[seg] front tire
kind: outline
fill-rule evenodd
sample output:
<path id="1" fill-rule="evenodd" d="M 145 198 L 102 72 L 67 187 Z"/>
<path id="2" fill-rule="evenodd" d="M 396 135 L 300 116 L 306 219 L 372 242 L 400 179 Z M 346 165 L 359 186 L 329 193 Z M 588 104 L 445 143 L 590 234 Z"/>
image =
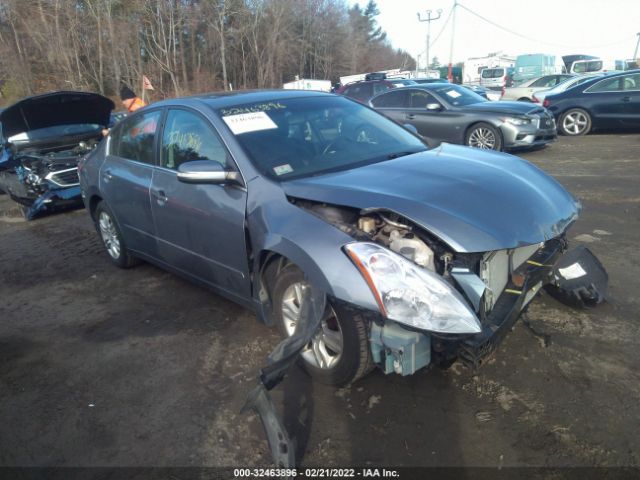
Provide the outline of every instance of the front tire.
<path id="1" fill-rule="evenodd" d="M 367 374 L 373 367 L 370 351 L 368 334 L 369 330 L 367 321 L 358 313 L 336 304 L 327 304 L 325 314 L 318 331 L 311 341 L 302 351 L 298 362 L 307 373 L 319 382 L 335 386 L 343 386 L 351 383 Z M 277 328 L 284 337 L 293 335 L 298 324 L 303 285 L 308 285 L 302 271 L 295 265 L 289 264 L 276 274 L 272 284 L 271 293 L 274 317 Z"/>
<path id="2" fill-rule="evenodd" d="M 121 268 L 130 268 L 140 262 L 136 258 L 132 256 L 126 247 L 124 240 L 113 215 L 111 211 L 104 202 L 100 202 L 97 206 L 95 212 L 95 225 L 110 260 L 117 266 Z"/>
<path id="3" fill-rule="evenodd" d="M 592 121 L 589 113 L 582 109 L 576 108 L 569 110 L 562 115 L 560 119 L 559 126 L 562 133 L 569 136 L 577 136 L 586 135 L 592 129 Z"/>
<path id="4" fill-rule="evenodd" d="M 500 131 L 492 125 L 487 123 L 478 123 L 470 128 L 466 135 L 465 144 L 470 147 L 500 151 L 502 150 L 502 137 Z"/>

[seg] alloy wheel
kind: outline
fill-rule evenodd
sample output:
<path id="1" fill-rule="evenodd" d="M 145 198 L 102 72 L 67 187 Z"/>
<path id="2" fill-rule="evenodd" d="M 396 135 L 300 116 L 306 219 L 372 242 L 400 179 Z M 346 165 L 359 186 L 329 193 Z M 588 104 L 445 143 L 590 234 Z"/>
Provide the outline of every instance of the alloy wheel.
<path id="1" fill-rule="evenodd" d="M 473 130 L 469 137 L 468 146 L 483 149 L 494 149 L 496 144 L 496 137 L 493 131 L 489 130 L 491 129 L 481 127 Z"/>
<path id="2" fill-rule="evenodd" d="M 343 335 L 334 310 L 328 305 L 318 330 L 310 342 L 303 350 L 301 355 L 307 363 L 321 369 L 330 369 L 337 363 L 340 358 L 343 348 Z M 293 336 L 300 319 L 303 283 L 298 282 L 287 287 L 282 298 L 282 312 L 285 331 L 288 336 Z"/>
<path id="3" fill-rule="evenodd" d="M 587 127 L 588 123 L 588 118 L 584 113 L 577 111 L 567 114 L 564 118 L 562 124 L 563 130 L 569 134 L 574 135 L 578 135 L 584 132 Z"/>
<path id="4" fill-rule="evenodd" d="M 116 260 L 120 258 L 121 248 L 119 237 L 114 223 L 109 214 L 102 210 L 99 217 L 99 227 L 102 240 L 110 256 Z"/>

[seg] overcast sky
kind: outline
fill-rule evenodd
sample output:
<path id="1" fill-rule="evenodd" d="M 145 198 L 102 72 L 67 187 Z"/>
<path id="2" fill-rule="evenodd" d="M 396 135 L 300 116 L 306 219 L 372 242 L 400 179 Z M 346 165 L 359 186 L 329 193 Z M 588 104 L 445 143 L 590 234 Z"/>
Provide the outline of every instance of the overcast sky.
<path id="1" fill-rule="evenodd" d="M 521 38 L 489 24 L 458 6 L 456 13 L 456 34 L 453 55 L 454 63 L 472 57 L 484 56 L 490 52 L 500 51 L 513 56 L 526 53 L 585 54 L 599 55 L 609 59 L 627 59 L 632 57 L 640 28 L 640 0 L 459 0 L 461 4 L 493 22 L 532 39 Z M 417 11 L 423 13 L 429 8 L 436 14 L 437 9 L 442 9 L 441 19 L 431 22 L 431 59 L 435 54 L 443 65 L 448 63 L 451 37 L 451 19 L 442 35 L 436 40 L 453 5 L 453 0 L 376 0 L 381 13 L 378 20 L 394 47 L 408 50 L 415 58 L 425 50 L 427 24 L 418 22 Z M 350 5 L 357 3 L 364 7 L 368 0 L 349 0 Z"/>

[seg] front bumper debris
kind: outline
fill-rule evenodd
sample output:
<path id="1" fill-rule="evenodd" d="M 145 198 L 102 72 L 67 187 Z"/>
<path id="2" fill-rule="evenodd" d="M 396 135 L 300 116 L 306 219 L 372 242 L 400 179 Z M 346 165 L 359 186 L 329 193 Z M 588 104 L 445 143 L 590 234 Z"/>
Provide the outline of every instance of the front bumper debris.
<path id="1" fill-rule="evenodd" d="M 581 246 L 564 253 L 566 245 L 564 240 L 555 239 L 547 242 L 545 246 L 513 273 L 511 280 L 489 314 L 482 321 L 482 332 L 467 338 L 459 344 L 458 353 L 461 359 L 473 369 L 477 369 L 487 356 L 491 354 L 518 319 L 522 311 L 539 291 L 543 287 L 555 298 L 570 306 L 576 307 L 593 306 L 605 300 L 608 283 L 608 276 L 601 263 L 587 248 Z M 525 278 L 521 287 L 513 283 L 514 277 Z"/>
<path id="2" fill-rule="evenodd" d="M 275 466 L 283 468 L 290 468 L 295 466 L 295 442 L 288 435 L 281 421 L 276 412 L 268 392 L 282 381 L 288 369 L 295 363 L 304 347 L 309 343 L 318 329 L 326 307 L 326 295 L 319 289 L 308 285 L 303 287 L 300 317 L 295 333 L 278 344 L 267 359 L 267 364 L 261 371 L 260 382 L 249 395 L 245 404 L 241 410 L 241 414 L 253 409 L 259 416 L 265 430 Z"/>
<path id="3" fill-rule="evenodd" d="M 561 257 L 553 270 L 553 281 L 545 287 L 548 293 L 558 300 L 570 306 L 579 308 L 592 307 L 604 301 L 606 297 L 608 286 L 608 274 L 600 262 L 589 249 L 583 246 L 578 246 Z"/>
<path id="4" fill-rule="evenodd" d="M 80 185 L 72 187 L 48 190 L 36 198 L 33 202 L 25 211 L 25 219 L 31 220 L 45 213 L 50 213 L 56 210 L 78 206 L 82 205 Z"/>

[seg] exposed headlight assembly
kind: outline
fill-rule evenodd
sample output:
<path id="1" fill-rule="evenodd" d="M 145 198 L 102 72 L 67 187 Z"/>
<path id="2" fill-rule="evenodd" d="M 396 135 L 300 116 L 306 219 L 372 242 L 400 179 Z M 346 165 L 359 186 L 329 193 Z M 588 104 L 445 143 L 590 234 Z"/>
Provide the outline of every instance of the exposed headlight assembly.
<path id="1" fill-rule="evenodd" d="M 460 294 L 435 273 L 419 267 L 403 257 L 376 244 L 370 243 L 352 243 L 344 247 L 346 252 L 362 274 L 372 291 L 382 314 L 393 321 L 416 328 L 441 333 L 472 334 L 481 332 L 481 326 L 477 318 Z"/>
<path id="2" fill-rule="evenodd" d="M 501 119 L 505 122 L 517 126 L 526 125 L 531 123 L 531 119 L 527 118 L 519 117 L 505 117 Z"/>

